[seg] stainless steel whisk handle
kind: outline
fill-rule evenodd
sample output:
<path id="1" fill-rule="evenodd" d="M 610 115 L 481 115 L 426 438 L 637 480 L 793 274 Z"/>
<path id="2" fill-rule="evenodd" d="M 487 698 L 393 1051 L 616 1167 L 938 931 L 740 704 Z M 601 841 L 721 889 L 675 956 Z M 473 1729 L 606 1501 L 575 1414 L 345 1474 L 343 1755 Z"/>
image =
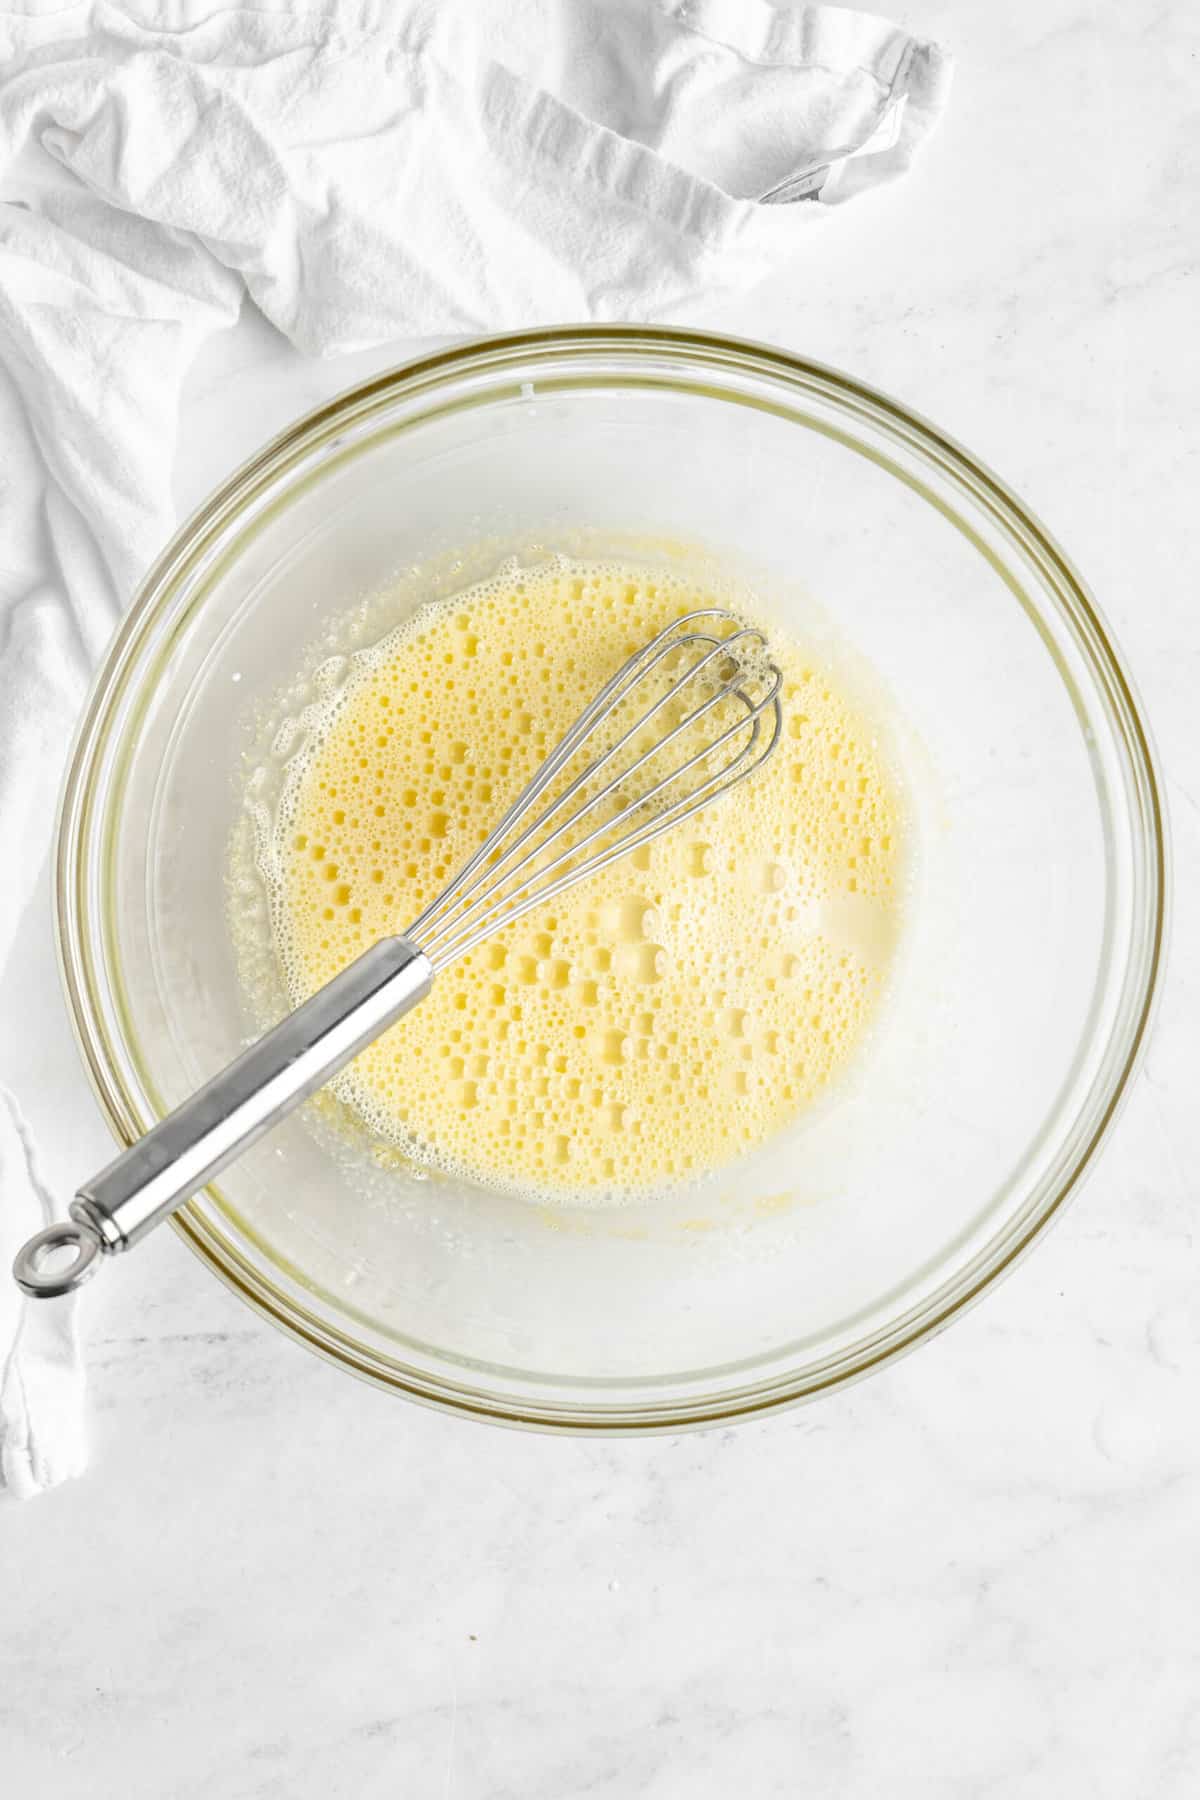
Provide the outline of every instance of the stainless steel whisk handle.
<path id="1" fill-rule="evenodd" d="M 394 936 L 375 944 L 78 1190 L 67 1222 L 51 1225 L 24 1244 L 13 1264 L 13 1276 L 25 1294 L 51 1298 L 74 1290 L 94 1272 L 99 1254 L 120 1252 L 139 1241 L 428 993 L 434 973 L 428 957 L 410 940 Z M 75 1252 L 66 1267 L 46 1267 L 63 1250 Z"/>

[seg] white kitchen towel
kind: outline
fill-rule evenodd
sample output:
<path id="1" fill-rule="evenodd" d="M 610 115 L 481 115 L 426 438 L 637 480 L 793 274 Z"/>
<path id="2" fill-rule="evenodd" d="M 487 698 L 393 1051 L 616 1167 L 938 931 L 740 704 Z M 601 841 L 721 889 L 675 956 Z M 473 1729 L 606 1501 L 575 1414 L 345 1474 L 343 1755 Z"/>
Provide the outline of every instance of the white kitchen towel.
<path id="1" fill-rule="evenodd" d="M 0 1484 L 8 1492 L 22 1498 L 80 1472 L 85 1462 L 83 1392 L 73 1307 L 60 1301 L 18 1308 L 19 1296 L 14 1286 L 3 1321 L 5 1335 L 0 1341 Z M 3 1202 L 0 1207 L 0 1266 L 6 1271 L 32 1224 L 36 1229 L 51 1201 L 39 1176 L 37 1158 L 12 1095 L 0 1085 L 0 1178 L 3 1182 Z"/>
<path id="2" fill-rule="evenodd" d="M 554 320 L 674 318 L 747 285 L 808 248 L 807 235 L 842 202 L 902 172 L 943 108 L 950 72 L 942 52 L 865 13 L 747 0 L 507 0 L 331 0 L 299 10 L 279 0 L 238 8 L 180 0 L 46 9 L 36 0 L 29 12 L 0 12 L 0 834 L 22 848 L 0 884 L 0 976 L 50 836 L 55 790 L 85 678 L 141 574 L 172 528 L 170 480 L 181 381 L 204 336 L 234 321 L 244 293 L 301 349 L 324 356 L 412 335 L 476 332 Z M 81 1383 L 70 1303 L 44 1303 L 36 1325 L 0 1270 L 0 1467 L 11 1490 L 28 1492 L 81 1466 Z M 5 1256 L 49 1211 L 15 1099 L 0 1109 L 0 1202 Z"/>

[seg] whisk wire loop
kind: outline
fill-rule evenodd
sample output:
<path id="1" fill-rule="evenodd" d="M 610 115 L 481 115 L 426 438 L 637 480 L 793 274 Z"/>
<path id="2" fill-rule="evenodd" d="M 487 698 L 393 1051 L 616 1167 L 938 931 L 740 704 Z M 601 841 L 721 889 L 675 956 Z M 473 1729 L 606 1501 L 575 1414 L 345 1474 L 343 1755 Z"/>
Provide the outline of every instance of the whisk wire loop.
<path id="1" fill-rule="evenodd" d="M 743 780 L 773 752 L 781 735 L 780 670 L 768 660 L 764 637 L 720 608 L 707 608 L 681 617 L 628 659 L 591 702 L 451 883 L 408 928 L 404 936 L 421 947 L 437 971 L 533 908 L 656 837 Z M 678 678 L 638 699 L 637 717 L 609 744 L 602 731 L 629 699 L 634 699 L 669 658 L 696 648 L 701 652 Z M 643 733 L 695 683 L 704 697 L 645 748 L 637 748 Z M 593 738 L 600 740 L 586 763 L 531 821 L 523 822 Z M 651 781 L 648 767 L 675 743 L 690 752 L 682 763 Z M 734 721 L 702 736 L 701 723 L 729 700 L 742 709 Z M 637 754 L 592 792 L 586 792 L 632 745 Z M 687 629 L 705 620 L 735 627 L 727 636 Z M 702 769 L 725 750 L 721 766 L 705 776 Z M 614 814 L 602 816 L 614 796 L 623 801 Z M 764 715 L 770 714 L 770 731 L 764 733 Z M 574 812 L 565 811 L 582 794 Z"/>
<path id="2" fill-rule="evenodd" d="M 542 813 L 522 830 L 513 843 L 499 853 L 469 880 L 460 879 L 454 899 L 459 925 L 474 908 L 462 906 L 483 883 L 490 883 L 493 892 L 572 829 L 700 719 L 729 696 L 727 690 L 719 689 L 594 795 L 578 813 L 562 820 L 502 876 L 502 870 L 589 782 L 593 781 L 649 724 L 657 713 L 711 662 L 743 638 L 760 635 L 743 631 L 722 642 L 702 634 L 690 634 L 664 646 L 642 671 L 643 678 L 659 662 L 679 648 L 699 642 L 712 646 L 677 686 L 661 695 L 616 741 L 580 771 Z M 641 796 L 634 806 L 648 804 L 666 784 L 712 754 L 723 738 L 700 750 L 690 762 Z M 750 709 L 726 737 L 743 728 L 755 714 L 747 697 L 735 689 L 735 695 Z M 593 831 L 588 840 L 618 824 L 619 815 Z M 585 845 L 576 843 L 569 854 L 577 854 Z M 623 702 L 616 701 L 609 715 Z M 546 790 L 539 781 L 538 794 Z M 493 843 L 500 834 L 491 833 Z"/>
<path id="3" fill-rule="evenodd" d="M 503 839 L 509 830 L 521 820 L 590 733 L 598 719 L 620 702 L 626 691 L 659 653 L 666 655 L 672 646 L 663 644 L 682 626 L 719 613 L 719 609 L 707 609 L 689 614 L 664 629 L 626 661 L 605 684 L 571 726 L 554 750 L 544 759 L 536 773 L 459 872 L 454 882 L 431 902 L 409 929 L 419 937 L 427 923 L 463 892 L 471 877 L 487 860 L 496 842 Z"/>

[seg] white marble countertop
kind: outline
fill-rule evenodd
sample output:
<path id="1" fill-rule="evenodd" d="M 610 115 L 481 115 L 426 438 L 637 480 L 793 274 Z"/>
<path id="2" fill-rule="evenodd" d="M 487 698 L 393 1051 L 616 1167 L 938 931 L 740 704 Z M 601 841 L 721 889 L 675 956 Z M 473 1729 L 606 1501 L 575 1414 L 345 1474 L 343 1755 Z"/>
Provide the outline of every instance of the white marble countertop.
<path id="1" fill-rule="evenodd" d="M 1170 982 L 1143 1077 L 1099 1168 L 1068 1215 L 1011 1278 L 937 1341 L 858 1388 L 771 1422 L 666 1441 L 561 1441 L 488 1429 L 403 1405 L 324 1366 L 250 1315 L 165 1231 L 108 1274 L 89 1305 L 94 1464 L 86 1477 L 0 1518 L 0 1787 L 15 1800 L 454 1796 L 466 1800 L 797 1795 L 1182 1800 L 1200 1791 L 1200 1428 L 1200 1257 L 1195 1224 L 1200 1142 L 1193 1078 L 1200 1046 L 1200 770 L 1196 523 L 1200 482 L 1197 213 L 1200 35 L 1188 0 L 1141 9 L 1079 0 L 914 0 L 902 18 L 956 50 L 958 81 L 943 132 L 905 183 L 846 210 L 807 263 L 710 320 L 850 369 L 929 415 L 997 468 L 1047 522 L 1086 573 L 1128 653 L 1158 735 L 1173 809 L 1178 905 Z M 196 367 L 185 411 L 177 488 L 186 508 L 271 430 L 409 347 L 314 367 L 249 317 Z M 44 893 L 0 1001 L 0 1076 L 33 1065 L 52 1176 L 66 1192 L 109 1148 L 77 1066 L 52 974 Z"/>

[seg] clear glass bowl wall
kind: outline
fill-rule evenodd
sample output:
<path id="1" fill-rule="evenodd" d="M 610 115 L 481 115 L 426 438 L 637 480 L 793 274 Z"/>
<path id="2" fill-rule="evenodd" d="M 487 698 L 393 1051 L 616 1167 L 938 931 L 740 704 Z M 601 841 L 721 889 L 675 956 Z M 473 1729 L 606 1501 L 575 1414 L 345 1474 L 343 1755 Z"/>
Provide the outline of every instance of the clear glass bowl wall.
<path id="1" fill-rule="evenodd" d="M 1131 1076 L 1154 997 L 1165 923 L 1165 848 L 1153 756 L 1119 656 L 1077 577 L 1036 521 L 972 458 L 892 402 L 831 371 L 752 345 L 680 332 L 604 329 L 530 333 L 452 350 L 373 381 L 297 424 L 237 474 L 188 522 L 147 580 L 97 682 L 75 751 L 59 828 L 59 929 L 68 999 L 98 1098 L 119 1137 L 129 1139 L 241 1048 L 249 1025 L 225 922 L 225 855 L 255 705 L 279 687 L 334 614 L 393 583 L 397 608 L 491 572 L 502 557 L 656 542 L 665 561 L 688 560 L 697 544 L 757 572 L 776 609 L 823 607 L 839 637 L 880 672 L 920 747 L 923 855 L 900 991 L 862 1076 L 839 1105 L 734 1167 L 699 1198 L 633 1213 L 554 1213 L 463 1184 L 422 1180 L 329 1154 L 302 1118 L 289 1120 L 180 1215 L 177 1226 L 206 1261 L 267 1317 L 342 1365 L 399 1391 L 476 1415 L 567 1430 L 671 1428 L 760 1411 L 823 1390 L 877 1365 L 941 1324 L 1019 1255 L 1080 1179 Z"/>

